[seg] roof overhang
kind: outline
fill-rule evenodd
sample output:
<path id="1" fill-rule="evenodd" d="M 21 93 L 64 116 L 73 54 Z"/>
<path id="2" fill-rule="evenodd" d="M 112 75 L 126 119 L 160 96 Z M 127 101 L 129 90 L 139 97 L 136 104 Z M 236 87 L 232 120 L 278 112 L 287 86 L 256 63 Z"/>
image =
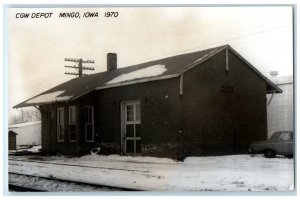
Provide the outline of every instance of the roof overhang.
<path id="1" fill-rule="evenodd" d="M 271 94 L 275 92 L 276 93 L 282 93 L 282 91 L 279 87 L 266 77 L 259 71 L 249 62 L 242 56 L 231 47 L 228 45 L 227 44 L 227 48 L 231 51 L 237 56 L 245 63 L 256 73 L 266 82 L 266 92 L 267 94 Z"/>
<path id="2" fill-rule="evenodd" d="M 18 104 L 12 107 L 15 108 L 17 108 L 15 109 L 20 108 L 34 106 L 34 107 L 44 105 L 57 103 L 61 102 L 62 103 L 72 101 L 75 99 L 73 98 L 68 100 L 60 101 L 43 102 L 41 103 L 25 103 L 31 99 L 35 98 L 36 96 L 34 97 L 29 99 Z M 38 94 L 37 96 L 39 96 Z"/>

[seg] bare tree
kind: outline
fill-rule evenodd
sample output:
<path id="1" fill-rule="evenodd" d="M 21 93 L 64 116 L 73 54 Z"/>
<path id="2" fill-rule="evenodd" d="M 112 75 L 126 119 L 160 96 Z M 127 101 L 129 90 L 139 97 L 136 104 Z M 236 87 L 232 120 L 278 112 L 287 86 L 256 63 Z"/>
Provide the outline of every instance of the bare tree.
<path id="1" fill-rule="evenodd" d="M 35 109 L 29 108 L 31 109 L 21 109 L 17 110 L 17 113 L 11 116 L 10 115 L 9 124 L 15 124 L 29 122 L 36 121 L 40 121 L 41 119 L 41 115 L 40 111 L 34 108 Z"/>

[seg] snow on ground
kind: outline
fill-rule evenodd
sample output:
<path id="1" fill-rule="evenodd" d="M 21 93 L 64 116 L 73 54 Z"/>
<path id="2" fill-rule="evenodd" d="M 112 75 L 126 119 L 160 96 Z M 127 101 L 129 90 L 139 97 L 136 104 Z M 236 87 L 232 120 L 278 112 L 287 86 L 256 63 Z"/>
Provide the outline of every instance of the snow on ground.
<path id="1" fill-rule="evenodd" d="M 42 94 L 27 101 L 26 103 L 30 104 L 33 103 L 43 103 L 59 101 L 64 101 L 68 100 L 73 97 L 71 96 L 64 96 L 60 97 L 58 96 L 65 92 L 66 91 L 58 91 L 54 92 L 45 94 Z"/>
<path id="2" fill-rule="evenodd" d="M 39 151 L 43 148 L 39 145 L 35 145 L 37 146 L 23 146 L 25 147 L 21 146 L 17 146 L 17 150 L 15 151 L 20 151 L 25 150 L 31 152 L 35 152 L 33 153 L 41 152 Z"/>
<path id="3" fill-rule="evenodd" d="M 164 66 L 166 65 L 162 65 L 158 64 L 160 65 L 155 65 L 151 66 L 141 69 L 134 71 L 129 73 L 123 74 L 113 79 L 106 83 L 107 84 L 113 84 L 128 81 L 136 79 L 146 78 L 160 75 L 164 73 L 168 69 Z"/>
<path id="4" fill-rule="evenodd" d="M 32 153 L 34 154 L 40 152 L 40 151 L 42 148 L 42 146 L 38 146 L 24 145 L 17 145 L 17 149 L 15 150 L 9 150 L 8 153 L 9 155 L 24 154 Z"/>
<path id="5" fill-rule="evenodd" d="M 63 181 L 51 180 L 43 178 L 30 176 L 13 174 L 9 174 L 9 183 L 14 185 L 21 186 L 38 190 L 50 192 L 86 192 L 107 191 L 117 191 L 117 189 L 105 187 L 101 187 L 95 186 L 76 183 L 72 183 Z"/>
<path id="6" fill-rule="evenodd" d="M 62 156 L 11 156 L 18 161 L 9 160 L 9 172 L 20 173 L 27 175 L 33 175 L 45 177 L 55 177 L 64 180 L 74 181 L 132 189 L 155 191 L 266 191 L 288 191 L 294 189 L 293 159 L 282 158 L 267 159 L 260 155 L 255 156 L 247 155 L 216 156 L 214 157 L 188 157 L 182 162 L 178 162 L 174 160 L 165 158 L 141 157 L 135 157 L 114 155 L 108 156 L 91 155 L 78 158 L 69 158 Z M 24 159 L 32 162 L 23 162 Z"/>
<path id="7" fill-rule="evenodd" d="M 16 150 L 9 150 L 9 154 L 22 153 L 22 152 L 27 153 L 27 152 L 36 153 L 40 152 L 40 151 L 42 147 L 39 145 L 34 146 L 28 145 L 17 145 L 16 148 Z"/>

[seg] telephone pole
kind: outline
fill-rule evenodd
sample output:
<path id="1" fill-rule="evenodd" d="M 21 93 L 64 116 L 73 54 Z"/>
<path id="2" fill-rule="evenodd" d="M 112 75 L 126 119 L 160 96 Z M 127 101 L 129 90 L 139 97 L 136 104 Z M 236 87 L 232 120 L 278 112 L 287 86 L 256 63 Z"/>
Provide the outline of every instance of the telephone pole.
<path id="1" fill-rule="evenodd" d="M 72 72 L 65 72 L 65 74 L 72 75 L 74 75 L 80 77 L 87 75 L 90 75 L 88 74 L 83 73 L 83 70 L 94 70 L 94 68 L 92 67 L 83 66 L 83 63 L 96 63 L 92 60 L 84 60 L 80 58 L 81 59 L 65 58 L 65 61 L 73 62 L 77 63 L 77 65 L 71 66 L 67 66 L 67 65 L 63 67 L 69 68 L 73 68 L 77 70 L 77 72 L 76 73 Z"/>

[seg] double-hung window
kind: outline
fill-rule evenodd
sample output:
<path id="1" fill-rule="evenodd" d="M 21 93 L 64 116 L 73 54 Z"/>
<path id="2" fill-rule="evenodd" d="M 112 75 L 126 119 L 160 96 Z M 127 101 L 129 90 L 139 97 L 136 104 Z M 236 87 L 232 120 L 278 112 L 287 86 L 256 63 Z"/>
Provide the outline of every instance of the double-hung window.
<path id="1" fill-rule="evenodd" d="M 77 133 L 76 116 L 76 106 L 70 106 L 69 109 L 69 141 L 72 142 L 76 142 L 77 137 Z"/>
<path id="2" fill-rule="evenodd" d="M 86 142 L 94 142 L 94 107 L 92 106 L 85 106 L 85 138 Z"/>
<path id="3" fill-rule="evenodd" d="M 57 107 L 57 142 L 64 142 L 64 109 L 63 107 L 59 107 L 58 109 Z"/>
<path id="4" fill-rule="evenodd" d="M 125 143 L 126 148 L 125 152 L 130 154 L 131 153 L 135 154 L 140 153 L 141 153 L 141 105 L 139 101 L 135 101 L 137 102 L 129 102 L 125 103 L 125 137 L 126 145 Z"/>

